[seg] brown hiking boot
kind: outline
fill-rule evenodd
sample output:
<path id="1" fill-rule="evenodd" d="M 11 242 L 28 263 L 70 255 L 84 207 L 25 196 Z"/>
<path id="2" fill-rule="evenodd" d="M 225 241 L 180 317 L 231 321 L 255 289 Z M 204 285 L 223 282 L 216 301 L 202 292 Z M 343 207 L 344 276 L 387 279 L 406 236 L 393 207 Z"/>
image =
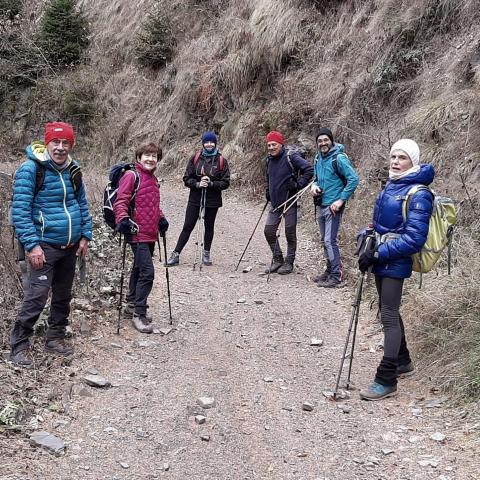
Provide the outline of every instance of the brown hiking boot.
<path id="1" fill-rule="evenodd" d="M 44 349 L 46 352 L 60 354 L 58 355 L 68 356 L 74 353 L 73 347 L 63 338 L 59 339 L 51 339 L 46 341 Z"/>
<path id="2" fill-rule="evenodd" d="M 10 360 L 16 365 L 25 368 L 32 368 L 33 364 L 31 352 L 31 348 L 26 348 L 19 351 L 14 352 L 12 351 L 10 355 Z"/>
<path id="3" fill-rule="evenodd" d="M 131 320 L 133 325 L 136 330 L 142 333 L 152 333 L 153 331 L 153 327 L 145 315 L 142 315 L 134 314 Z"/>

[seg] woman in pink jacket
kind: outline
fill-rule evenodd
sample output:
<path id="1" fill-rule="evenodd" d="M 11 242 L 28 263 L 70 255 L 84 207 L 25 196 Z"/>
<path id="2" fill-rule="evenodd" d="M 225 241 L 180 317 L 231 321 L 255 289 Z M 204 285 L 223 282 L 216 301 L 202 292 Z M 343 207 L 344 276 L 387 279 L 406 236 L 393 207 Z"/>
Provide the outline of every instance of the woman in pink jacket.
<path id="1" fill-rule="evenodd" d="M 127 305 L 124 311 L 125 315 L 130 316 L 134 327 L 142 333 L 149 333 L 153 332 L 152 318 L 147 316 L 148 305 L 147 300 L 152 288 L 154 279 L 153 252 L 159 233 L 163 236 L 168 229 L 168 223 L 160 206 L 160 189 L 155 173 L 158 161 L 162 158 L 162 149 L 153 143 L 148 143 L 138 147 L 135 153 L 135 169 L 126 171 L 120 181 L 116 200 L 114 206 L 115 219 L 118 231 L 124 234 L 133 251 L 134 261 L 130 277 L 128 293 L 126 297 Z"/>

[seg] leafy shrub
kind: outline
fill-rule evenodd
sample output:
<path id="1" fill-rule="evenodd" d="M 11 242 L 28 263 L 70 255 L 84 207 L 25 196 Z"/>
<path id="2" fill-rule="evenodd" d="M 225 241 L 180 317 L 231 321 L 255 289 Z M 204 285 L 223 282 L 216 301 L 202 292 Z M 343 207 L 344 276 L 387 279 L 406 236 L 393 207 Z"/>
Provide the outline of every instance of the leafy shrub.
<path id="1" fill-rule="evenodd" d="M 158 9 L 148 15 L 146 20 L 137 36 L 136 42 L 135 53 L 137 61 L 142 65 L 153 69 L 157 69 L 162 67 L 171 60 L 176 42 L 172 30 L 170 21 L 166 14 Z"/>
<path id="2" fill-rule="evenodd" d="M 82 124 L 86 126 L 98 115 L 97 107 L 95 101 L 96 92 L 91 84 L 86 86 L 80 86 L 64 92 L 62 97 L 63 101 L 63 109 L 68 118 L 76 124 Z"/>
<path id="3" fill-rule="evenodd" d="M 393 90 L 393 83 L 416 76 L 422 68 L 425 55 L 425 50 L 421 48 L 417 48 L 415 49 L 397 49 L 378 67 L 374 75 L 373 82 L 374 86 L 377 87 L 386 86 L 386 90 Z"/>
<path id="4" fill-rule="evenodd" d="M 77 64 L 81 61 L 82 54 L 88 45 L 88 33 L 86 20 L 82 13 L 77 8 L 75 0 L 52 0 L 47 8 L 43 17 L 40 30 L 38 34 L 38 42 L 46 58 L 55 65 L 63 67 L 70 66 Z"/>
<path id="5" fill-rule="evenodd" d="M 0 0 L 0 17 L 5 17 L 11 20 L 13 20 L 15 16 L 19 14 L 21 9 L 21 0 Z"/>

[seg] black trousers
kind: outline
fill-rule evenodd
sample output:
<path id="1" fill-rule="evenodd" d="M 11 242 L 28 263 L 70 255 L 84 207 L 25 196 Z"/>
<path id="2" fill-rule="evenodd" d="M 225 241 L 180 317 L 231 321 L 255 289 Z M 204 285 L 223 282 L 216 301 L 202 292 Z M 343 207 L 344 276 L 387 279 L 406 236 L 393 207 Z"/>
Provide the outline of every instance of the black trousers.
<path id="1" fill-rule="evenodd" d="M 404 326 L 402 319 L 399 312 L 401 301 L 404 279 L 375 276 L 376 286 L 379 296 L 381 320 L 384 330 L 384 355 L 377 369 L 375 380 L 376 382 L 385 386 L 394 386 L 397 382 L 396 370 L 398 365 L 407 365 L 411 360 L 406 341 Z"/>
<path id="2" fill-rule="evenodd" d="M 147 301 L 152 289 L 154 280 L 155 273 L 152 256 L 154 251 L 155 243 L 132 243 L 130 244 L 134 257 L 134 261 L 131 272 L 129 282 L 129 291 L 126 297 L 128 303 L 134 305 L 135 312 L 139 315 L 146 315 L 148 307 Z"/>
<path id="3" fill-rule="evenodd" d="M 29 339 L 33 333 L 34 326 L 45 306 L 51 288 L 52 296 L 46 336 L 47 340 L 59 338 L 64 338 L 70 310 L 71 294 L 75 271 L 77 244 L 72 248 L 63 250 L 55 248 L 47 244 L 41 244 L 46 260 L 41 270 L 30 269 L 29 286 L 25 292 L 23 302 L 17 317 L 12 331 L 10 340 L 12 351 L 16 352 L 29 347 Z"/>
<path id="4" fill-rule="evenodd" d="M 198 219 L 200 210 L 200 206 L 196 206 L 191 204 L 187 204 L 183 228 L 178 239 L 175 251 L 179 253 L 182 251 L 189 239 Z M 206 207 L 204 217 L 204 250 L 210 251 L 213 240 L 215 221 L 218 210 L 219 207 Z"/>

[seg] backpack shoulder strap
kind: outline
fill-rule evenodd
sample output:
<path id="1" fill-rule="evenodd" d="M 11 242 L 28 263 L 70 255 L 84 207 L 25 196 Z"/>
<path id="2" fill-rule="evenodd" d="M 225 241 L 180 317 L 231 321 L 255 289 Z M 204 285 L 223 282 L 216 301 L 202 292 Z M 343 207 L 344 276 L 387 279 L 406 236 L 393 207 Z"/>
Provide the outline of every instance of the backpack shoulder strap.
<path id="1" fill-rule="evenodd" d="M 404 222 L 406 221 L 408 208 L 409 205 L 412 197 L 419 191 L 424 190 L 430 191 L 433 197 L 435 197 L 435 194 L 433 190 L 429 187 L 425 185 L 421 184 L 417 184 L 417 185 L 412 186 L 407 193 L 403 200 L 402 209 L 402 214 Z"/>
<path id="2" fill-rule="evenodd" d="M 35 176 L 35 181 L 34 196 L 36 196 L 42 188 L 44 183 L 45 175 L 45 168 L 42 164 L 37 161 L 33 160 L 35 167 L 36 171 Z"/>
<path id="3" fill-rule="evenodd" d="M 224 169 L 225 160 L 222 154 L 221 156 L 220 154 L 218 162 L 219 171 L 223 171 Z"/>
<path id="4" fill-rule="evenodd" d="M 291 175 L 294 176 L 298 173 L 294 167 L 290 157 L 291 151 L 287 149 L 286 154 L 287 161 L 291 170 Z"/>
<path id="5" fill-rule="evenodd" d="M 68 168 L 70 175 L 75 195 L 78 195 L 79 192 L 83 182 L 83 177 L 82 173 L 81 168 L 79 165 L 72 161 L 67 168 Z"/>
<path id="6" fill-rule="evenodd" d="M 201 151 L 197 151 L 195 154 L 193 161 L 193 165 L 196 166 L 198 164 L 200 157 L 202 153 Z"/>
<path id="7" fill-rule="evenodd" d="M 333 158 L 332 163 L 332 167 L 336 176 L 339 177 L 344 184 L 345 185 L 347 185 L 348 182 L 344 175 L 341 173 L 339 169 L 337 160 L 338 154 Z"/>

